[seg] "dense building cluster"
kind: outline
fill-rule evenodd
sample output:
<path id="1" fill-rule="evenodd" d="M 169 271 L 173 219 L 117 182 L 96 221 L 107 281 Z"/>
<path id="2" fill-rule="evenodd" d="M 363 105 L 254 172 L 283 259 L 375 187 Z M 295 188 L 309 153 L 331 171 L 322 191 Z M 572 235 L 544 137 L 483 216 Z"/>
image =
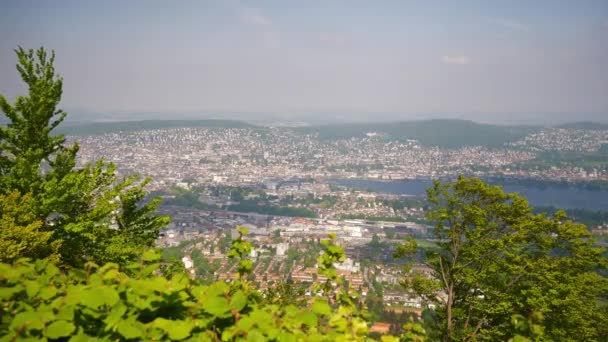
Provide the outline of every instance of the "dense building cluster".
<path id="1" fill-rule="evenodd" d="M 608 144 L 608 131 L 600 130 L 585 130 L 575 129 L 553 128 L 547 128 L 535 133 L 533 133 L 518 141 L 509 145 L 516 147 L 522 147 L 530 150 L 541 151 L 560 151 L 583 152 L 597 152 L 604 144 Z"/>
<path id="2" fill-rule="evenodd" d="M 596 151 L 608 141 L 608 133 L 604 131 L 586 131 L 567 129 L 544 129 L 502 148 L 494 149 L 479 146 L 450 149 L 421 146 L 416 140 L 393 140 L 370 132 L 366 137 L 334 140 L 322 140 L 313 135 L 300 133 L 286 128 L 242 129 L 175 128 L 76 137 L 81 146 L 80 156 L 83 162 L 104 158 L 117 164 L 123 173 L 137 172 L 153 177 L 158 188 L 194 178 L 198 183 L 250 183 L 270 178 L 286 179 L 291 177 L 397 179 L 406 179 L 451 176 L 463 173 L 478 176 L 506 175 L 510 176 L 577 180 L 608 179 L 608 171 L 604 165 L 584 167 L 575 163 L 555 167 L 533 163 L 539 151 Z"/>
<path id="3" fill-rule="evenodd" d="M 388 291 L 384 302 L 395 307 L 409 307 L 420 308 L 422 299 L 409 296 L 402 292 L 397 281 L 403 277 L 403 271 L 399 261 L 393 258 L 394 245 L 409 235 L 422 238 L 430 236 L 428 226 L 411 222 L 396 223 L 359 220 L 342 220 L 275 217 L 250 213 L 241 213 L 222 211 L 208 211 L 180 209 L 178 214 L 174 208 L 162 208 L 163 212 L 173 215 L 173 222 L 162 233 L 158 245 L 176 253 L 182 260 L 193 277 L 212 280 L 216 279 L 233 280 L 237 278 L 237 263 L 226 256 L 232 238 L 237 237 L 235 226 L 246 227 L 249 232 L 247 239 L 254 247 L 249 257 L 255 262 L 250 278 L 258 288 L 263 290 L 279 282 L 292 282 L 304 288 L 306 297 L 314 295 L 313 284 L 324 279 L 318 275 L 317 258 L 321 249 L 319 241 L 331 233 L 337 236 L 336 242 L 345 249 L 347 257 L 344 262 L 335 264 L 338 273 L 365 298 L 376 286 L 382 286 Z"/>
<path id="4" fill-rule="evenodd" d="M 327 140 L 285 128 L 176 128 L 117 133 L 69 138 L 79 141 L 81 164 L 102 158 L 114 162 L 122 174 L 137 172 L 153 178 L 152 190 L 162 190 L 167 201 L 160 211 L 172 217 L 172 223 L 164 229 L 157 244 L 182 261 L 192 276 L 211 281 L 219 279 L 230 280 L 236 277 L 236 263 L 226 255 L 237 225 L 247 227 L 251 233 L 246 237 L 255 246 L 250 256 L 255 263 L 250 279 L 262 290 L 281 282 L 292 282 L 304 288 L 307 296 L 315 296 L 312 285 L 319 281 L 317 260 L 320 250 L 319 241 L 331 233 L 336 234 L 338 243 L 346 250 L 348 258 L 342 263 L 335 265 L 340 275 L 365 298 L 370 294 L 380 297 L 385 309 L 419 311 L 422 304 L 421 298 L 407 295 L 398 284 L 406 276 L 399 261 L 393 258 L 394 247 L 408 236 L 414 236 L 422 247 L 435 247 L 431 227 L 425 220 L 423 202 L 403 196 L 352 190 L 336 186 L 331 180 L 352 178 L 394 180 L 453 177 L 459 174 L 566 180 L 608 179 L 606 166 L 581 167 L 575 164 L 541 167 L 535 162 L 539 154 L 547 151 L 560 152 L 596 153 L 608 140 L 607 132 L 557 129 L 545 129 L 501 148 L 474 146 L 449 149 L 424 146 L 415 140 L 397 140 L 372 132 L 363 137 Z M 311 218 L 298 217 L 300 212 L 278 211 L 273 214 L 263 214 L 259 209 L 270 208 L 305 209 Z M 193 196 L 187 205 L 176 200 L 185 194 Z M 422 265 L 418 271 L 427 272 Z"/>

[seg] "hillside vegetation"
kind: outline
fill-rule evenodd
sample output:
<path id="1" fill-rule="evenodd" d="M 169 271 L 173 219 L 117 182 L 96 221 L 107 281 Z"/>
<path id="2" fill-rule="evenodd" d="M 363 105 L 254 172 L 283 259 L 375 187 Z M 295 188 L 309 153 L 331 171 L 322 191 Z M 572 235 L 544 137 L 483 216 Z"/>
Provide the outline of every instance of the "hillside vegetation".
<path id="1" fill-rule="evenodd" d="M 61 127 L 57 132 L 72 135 L 90 135 L 121 132 L 129 132 L 145 130 L 179 128 L 191 128 L 195 127 L 208 128 L 254 128 L 255 126 L 239 121 L 210 119 L 206 120 L 150 120 L 132 121 L 110 122 L 102 122 L 90 123 Z"/>
<path id="2" fill-rule="evenodd" d="M 329 240 L 324 240 L 325 254 L 318 259 L 321 274 L 327 277 L 328 282 L 318 284 L 318 290 L 325 295 L 317 297 L 308 308 L 300 308 L 292 304 L 279 306 L 264 298 L 243 279 L 251 271 L 253 263 L 244 257 L 251 251 L 251 244 L 243 240 L 242 236 L 233 241 L 229 256 L 239 261 L 239 280 L 229 284 L 222 281 L 206 286 L 197 283 L 182 272 L 171 273 L 159 263 L 160 254 L 153 251 L 144 253 L 139 263 L 131 263 L 121 267 L 117 264 L 107 264 L 101 267 L 89 262 L 85 269 L 63 272 L 48 260 L 27 261 L 22 259 L 12 265 L 0 264 L 0 320 L 0 341 L 33 339 L 83 341 L 148 340 L 161 341 L 293 341 L 308 340 L 312 341 L 365 340 L 368 330 L 363 310 L 358 309 L 357 296 L 347 291 L 332 267 L 333 263 L 344 259 L 344 252 Z M 400 341 L 396 337 L 385 336 L 382 341 Z M 424 339 L 423 330 L 409 333 Z M 160 276 L 161 272 L 170 276 Z"/>
<path id="3" fill-rule="evenodd" d="M 427 120 L 423 121 L 417 121 L 382 123 L 340 124 L 320 126 L 300 127 L 295 130 L 305 133 L 318 134 L 321 139 L 346 139 L 352 137 L 363 137 L 370 132 L 382 134 L 394 139 L 414 139 L 419 141 L 422 145 L 449 148 L 455 148 L 465 146 L 475 146 L 500 147 L 509 142 L 518 140 L 526 135 L 539 129 L 538 127 L 524 126 L 502 126 L 476 123 L 471 121 L 461 120 Z"/>
<path id="4" fill-rule="evenodd" d="M 591 130 L 597 130 L 599 131 L 604 130 L 608 130 L 608 124 L 595 122 L 581 121 L 582 122 L 577 122 L 562 124 L 555 127 L 559 128 L 568 129 Z"/>
<path id="5" fill-rule="evenodd" d="M 318 135 L 320 139 L 325 140 L 348 139 L 352 137 L 365 137 L 367 133 L 374 132 L 391 139 L 415 139 L 425 146 L 434 146 L 446 148 L 455 148 L 469 146 L 502 147 L 506 143 L 515 141 L 541 128 L 528 126 L 503 126 L 477 123 L 464 120 L 425 120 L 421 121 L 413 121 L 378 123 L 351 123 L 298 127 L 285 127 L 284 129 L 306 134 Z M 264 127 L 250 124 L 241 121 L 208 119 L 210 120 L 154 120 L 110 122 L 84 123 L 70 126 L 60 127 L 57 132 L 72 135 L 91 135 L 122 132 L 131 132 L 143 130 L 181 128 L 187 127 L 212 128 L 233 128 L 264 129 Z"/>

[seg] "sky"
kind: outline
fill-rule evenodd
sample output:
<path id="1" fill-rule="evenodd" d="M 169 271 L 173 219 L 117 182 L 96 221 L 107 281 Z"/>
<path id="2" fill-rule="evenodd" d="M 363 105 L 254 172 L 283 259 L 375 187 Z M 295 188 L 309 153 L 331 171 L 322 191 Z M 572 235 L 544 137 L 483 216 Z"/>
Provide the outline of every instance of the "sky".
<path id="1" fill-rule="evenodd" d="M 62 0 L 0 0 L 0 93 L 11 99 L 26 91 L 16 72 L 14 47 L 35 48 L 43 46 L 56 52 L 56 69 L 64 78 L 63 107 L 74 117 L 126 120 L 156 115 L 170 118 L 215 116 L 254 120 L 273 118 L 286 120 L 369 121 L 405 120 L 446 117 L 497 123 L 555 123 L 586 120 L 608 122 L 608 0 L 481 0 L 477 1 L 401 0 L 251 0 L 106 0 L 102 1 Z"/>

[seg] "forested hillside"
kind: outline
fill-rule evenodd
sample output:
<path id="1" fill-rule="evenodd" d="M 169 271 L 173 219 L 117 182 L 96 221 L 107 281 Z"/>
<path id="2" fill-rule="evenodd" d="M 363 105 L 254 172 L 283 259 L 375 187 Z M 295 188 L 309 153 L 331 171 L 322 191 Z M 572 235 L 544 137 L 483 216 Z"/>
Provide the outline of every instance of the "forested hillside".
<path id="1" fill-rule="evenodd" d="M 465 146 L 475 146 L 500 147 L 509 142 L 515 141 L 540 128 L 528 126 L 501 126 L 477 123 L 464 120 L 425 120 L 404 122 L 353 124 L 340 124 L 321 126 L 302 127 L 296 129 L 302 132 L 314 134 L 318 134 L 323 139 L 341 139 L 364 136 L 368 133 L 384 134 L 394 139 L 409 139 L 418 140 L 422 145 L 449 148 L 455 148 Z"/>
<path id="2" fill-rule="evenodd" d="M 240 121 L 207 119 L 209 120 L 168 120 L 151 120 L 133 121 L 111 122 L 84 123 L 76 125 L 62 127 L 58 128 L 58 132 L 71 135 L 89 135 L 122 132 L 126 132 L 155 129 L 166 129 L 187 127 L 222 128 L 253 128 L 254 126 Z"/>
<path id="3" fill-rule="evenodd" d="M 436 146 L 444 148 L 455 148 L 466 146 L 502 147 L 506 143 L 515 141 L 539 129 L 539 127 L 525 126 L 502 126 L 483 124 L 462 120 L 425 120 L 419 121 L 356 124 L 350 123 L 290 128 L 284 128 L 307 134 L 316 134 L 323 140 L 348 139 L 352 137 L 363 137 L 368 133 L 378 133 L 392 139 L 409 139 L 418 140 L 423 146 Z M 187 127 L 218 128 L 264 128 L 240 121 L 208 119 L 210 120 L 150 120 L 136 121 L 85 123 L 57 128 L 59 132 L 72 135 L 87 135 L 120 132 L 127 132 L 151 129 L 165 129 Z"/>
<path id="4" fill-rule="evenodd" d="M 568 129 L 591 130 L 608 130 L 608 124 L 601 123 L 597 122 L 589 122 L 586 121 L 582 122 L 577 122 L 562 124 L 555 127 L 559 128 Z"/>

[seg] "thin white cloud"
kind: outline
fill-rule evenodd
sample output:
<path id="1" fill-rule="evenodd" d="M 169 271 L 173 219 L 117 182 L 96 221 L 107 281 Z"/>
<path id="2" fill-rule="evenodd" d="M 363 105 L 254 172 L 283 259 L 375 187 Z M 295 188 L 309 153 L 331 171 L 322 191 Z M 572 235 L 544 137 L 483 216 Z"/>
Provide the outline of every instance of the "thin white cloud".
<path id="1" fill-rule="evenodd" d="M 527 25 L 518 21 L 512 19 L 500 18 L 486 17 L 485 20 L 490 23 L 493 24 L 501 26 L 505 28 L 506 28 L 518 31 L 523 31 L 525 32 L 530 31 L 530 26 Z"/>
<path id="2" fill-rule="evenodd" d="M 238 19 L 241 23 L 254 27 L 253 31 L 261 36 L 266 46 L 272 48 L 277 48 L 281 46 L 281 31 L 277 29 L 270 17 L 265 14 L 262 10 L 255 8 L 244 6 L 239 3 L 236 3 L 235 8 Z"/>
<path id="3" fill-rule="evenodd" d="M 470 58 L 464 55 L 446 55 L 442 57 L 442 62 L 447 64 L 460 65 L 466 65 L 470 63 Z"/>

